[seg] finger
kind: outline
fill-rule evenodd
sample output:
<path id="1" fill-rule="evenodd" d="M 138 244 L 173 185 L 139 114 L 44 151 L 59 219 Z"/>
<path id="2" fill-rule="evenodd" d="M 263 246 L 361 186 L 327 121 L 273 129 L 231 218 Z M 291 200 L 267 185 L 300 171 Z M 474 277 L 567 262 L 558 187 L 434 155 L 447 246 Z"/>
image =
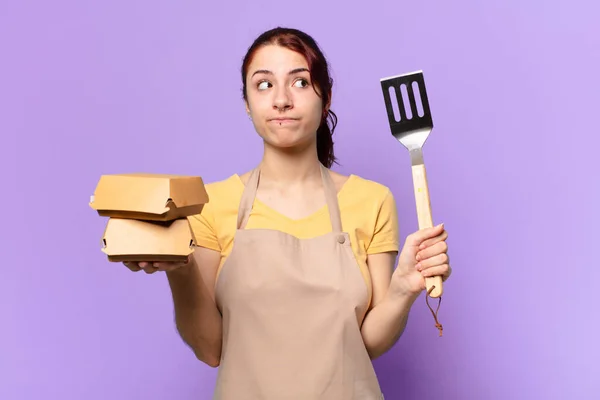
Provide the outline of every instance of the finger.
<path id="1" fill-rule="evenodd" d="M 422 244 L 425 240 L 430 239 L 442 234 L 444 227 L 443 223 L 436 226 L 429 228 L 421 229 L 413 233 L 407 237 L 407 241 L 414 246 L 418 246 Z"/>
<path id="2" fill-rule="evenodd" d="M 442 280 L 443 282 L 447 280 L 450 276 L 452 273 L 452 268 L 449 264 L 447 270 L 442 276 Z"/>
<path id="3" fill-rule="evenodd" d="M 445 241 L 448 237 L 448 232 L 444 229 L 441 234 L 432 238 L 424 240 L 421 244 L 420 243 L 419 249 L 424 249 L 433 245 L 441 241 Z"/>
<path id="4" fill-rule="evenodd" d="M 419 261 L 425 260 L 443 253 L 446 253 L 448 249 L 447 243 L 444 241 L 440 241 L 433 245 L 424 249 L 419 251 L 416 255 L 416 260 Z"/>
<path id="5" fill-rule="evenodd" d="M 434 267 L 429 268 L 423 271 L 421 271 L 422 276 L 425 277 L 441 276 L 442 277 L 442 281 L 444 281 L 449 277 L 450 273 L 450 268 L 449 264 L 441 264 L 443 265 L 438 265 Z"/>
<path id="6" fill-rule="evenodd" d="M 446 253 L 442 253 L 419 262 L 416 265 L 417 270 L 423 271 L 431 268 L 439 266 L 445 264 L 449 264 L 449 258 Z"/>
<path id="7" fill-rule="evenodd" d="M 157 272 L 158 270 L 152 263 L 148 263 L 148 265 L 142 270 L 147 274 L 151 274 Z"/>
<path id="8" fill-rule="evenodd" d="M 182 263 L 164 262 L 163 262 L 156 262 L 152 265 L 158 270 L 163 271 L 171 271 L 179 268 L 187 264 Z"/>
<path id="9" fill-rule="evenodd" d="M 123 264 L 129 269 L 134 272 L 137 272 L 141 270 L 141 269 L 137 263 L 135 262 L 124 262 Z"/>
<path id="10" fill-rule="evenodd" d="M 183 265 L 182 263 L 164 262 L 156 262 L 152 264 L 154 267 L 163 270 L 161 269 L 166 269 L 177 268 Z"/>

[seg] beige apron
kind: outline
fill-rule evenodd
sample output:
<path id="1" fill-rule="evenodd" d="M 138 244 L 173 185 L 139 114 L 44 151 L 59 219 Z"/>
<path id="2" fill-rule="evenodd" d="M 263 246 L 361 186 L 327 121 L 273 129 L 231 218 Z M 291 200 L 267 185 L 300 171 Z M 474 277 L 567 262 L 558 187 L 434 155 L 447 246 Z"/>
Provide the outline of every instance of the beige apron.
<path id="1" fill-rule="evenodd" d="M 251 174 L 241 199 L 233 248 L 218 277 L 215 290 L 216 301 L 223 318 L 223 345 L 214 398 L 220 400 L 378 400 L 383 398 L 376 375 L 362 339 L 360 327 L 368 306 L 368 294 L 366 284 L 353 253 L 348 235 L 342 229 L 336 189 L 326 168 L 321 166 L 324 188 L 333 231 L 315 238 L 300 239 L 281 231 L 262 229 L 244 229 L 250 215 L 257 189 L 260 171 L 256 168 Z"/>

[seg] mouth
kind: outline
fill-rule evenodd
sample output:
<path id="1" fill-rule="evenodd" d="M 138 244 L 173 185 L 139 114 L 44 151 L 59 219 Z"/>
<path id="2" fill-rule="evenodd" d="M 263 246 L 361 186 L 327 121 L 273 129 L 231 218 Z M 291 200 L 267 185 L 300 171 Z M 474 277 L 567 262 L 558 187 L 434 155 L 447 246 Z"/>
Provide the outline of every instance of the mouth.
<path id="1" fill-rule="evenodd" d="M 296 118 L 272 118 L 274 119 L 269 119 L 269 122 L 278 123 L 280 124 L 285 123 L 291 123 L 296 122 L 299 120 Z"/>

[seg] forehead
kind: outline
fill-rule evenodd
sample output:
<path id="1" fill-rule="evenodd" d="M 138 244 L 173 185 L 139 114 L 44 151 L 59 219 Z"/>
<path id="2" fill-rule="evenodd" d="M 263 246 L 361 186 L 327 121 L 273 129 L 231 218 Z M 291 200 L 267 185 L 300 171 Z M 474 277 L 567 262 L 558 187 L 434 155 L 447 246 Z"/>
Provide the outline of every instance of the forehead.
<path id="1" fill-rule="evenodd" d="M 308 64 L 304 56 L 301 54 L 281 46 L 273 45 L 268 45 L 260 48 L 256 51 L 250 64 L 248 69 L 248 73 L 251 74 L 256 70 L 269 70 L 276 74 L 281 73 L 287 74 L 291 69 L 300 68 L 308 68 Z"/>

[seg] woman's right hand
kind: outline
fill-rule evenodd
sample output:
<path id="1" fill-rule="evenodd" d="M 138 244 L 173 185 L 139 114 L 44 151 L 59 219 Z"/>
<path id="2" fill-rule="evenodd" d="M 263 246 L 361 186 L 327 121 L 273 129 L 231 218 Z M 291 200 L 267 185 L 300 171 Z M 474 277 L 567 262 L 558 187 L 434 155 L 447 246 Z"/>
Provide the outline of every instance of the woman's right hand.
<path id="1" fill-rule="evenodd" d="M 143 271 L 148 274 L 152 274 L 156 272 L 162 271 L 169 272 L 182 268 L 189 266 L 191 263 L 191 256 L 184 262 L 124 262 L 123 264 L 132 271 L 135 272 Z"/>

